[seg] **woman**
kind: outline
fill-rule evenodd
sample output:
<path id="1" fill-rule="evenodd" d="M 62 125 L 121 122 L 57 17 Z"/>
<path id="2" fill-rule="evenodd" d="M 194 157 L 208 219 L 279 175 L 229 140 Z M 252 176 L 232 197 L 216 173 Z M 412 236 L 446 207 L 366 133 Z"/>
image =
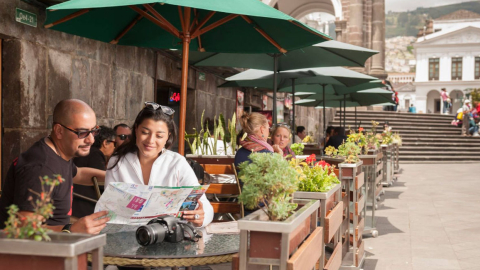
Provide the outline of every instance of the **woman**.
<path id="1" fill-rule="evenodd" d="M 249 113 L 251 114 L 246 113 L 241 116 L 240 123 L 244 132 L 246 137 L 240 141 L 241 148 L 237 152 L 235 156 L 235 166 L 238 167 L 238 165 L 246 161 L 250 161 L 248 157 L 253 152 L 267 153 L 271 153 L 275 152 L 283 155 L 283 151 L 277 146 L 273 147 L 267 143 L 269 132 L 269 127 L 267 118 L 263 115 L 259 113 Z"/>
<path id="2" fill-rule="evenodd" d="M 284 157 L 295 158 L 295 154 L 292 150 L 288 145 L 290 142 L 291 135 L 291 131 L 289 127 L 285 125 L 278 125 L 272 133 L 272 143 L 271 143 L 273 147 L 277 146 L 282 150 L 282 154 Z"/>
<path id="3" fill-rule="evenodd" d="M 184 157 L 177 153 L 168 150 L 173 144 L 177 137 L 177 132 L 175 124 L 172 117 L 174 110 L 168 107 L 151 102 L 146 102 L 144 107 L 137 116 L 132 129 L 132 136 L 130 141 L 122 145 L 112 157 L 109 162 L 105 180 L 107 185 L 111 182 L 123 182 L 135 184 L 140 184 L 152 186 L 195 186 L 199 185 L 198 180 Z M 204 194 L 199 201 L 199 205 L 197 209 L 193 211 L 184 211 L 183 218 L 191 222 L 197 227 L 209 225 L 213 218 L 213 208 L 207 199 Z"/>

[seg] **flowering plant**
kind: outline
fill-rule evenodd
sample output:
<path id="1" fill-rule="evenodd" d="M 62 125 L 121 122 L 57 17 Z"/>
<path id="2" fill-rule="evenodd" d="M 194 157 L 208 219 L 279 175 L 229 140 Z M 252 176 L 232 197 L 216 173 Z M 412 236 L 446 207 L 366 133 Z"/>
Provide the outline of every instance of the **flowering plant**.
<path id="1" fill-rule="evenodd" d="M 303 150 L 305 146 L 301 143 L 295 143 L 290 146 L 290 147 L 295 154 L 297 155 L 301 155 L 303 154 Z"/>
<path id="2" fill-rule="evenodd" d="M 402 140 L 401 136 L 397 133 L 396 133 L 392 135 L 392 142 L 398 144 L 400 147 L 402 144 Z"/>
<path id="3" fill-rule="evenodd" d="M 365 155 L 368 151 L 367 147 L 366 149 L 367 143 L 366 138 L 362 132 L 363 130 L 363 128 L 359 128 L 358 131 L 360 132 L 356 133 L 352 130 L 351 131 L 349 136 L 348 134 L 347 142 L 352 142 L 358 145 L 361 150 L 362 148 Z"/>
<path id="4" fill-rule="evenodd" d="M 347 141 L 340 145 L 338 149 L 338 156 L 346 157 L 345 158 L 345 162 L 348 163 L 355 163 L 359 161 L 360 160 L 358 156 L 361 152 L 361 149 L 356 143 Z"/>
<path id="5" fill-rule="evenodd" d="M 379 148 L 380 146 L 379 136 L 377 136 L 376 129 L 379 124 L 378 122 L 372 120 L 372 127 L 371 131 L 365 133 L 367 151 L 370 150 L 375 150 Z"/>
<path id="6" fill-rule="evenodd" d="M 392 135 L 392 131 L 391 133 L 390 129 L 386 129 L 382 132 L 381 136 L 382 140 L 382 144 L 383 144 L 387 145 L 392 143 L 393 142 Z"/>
<path id="7" fill-rule="evenodd" d="M 316 163 L 316 158 L 314 154 L 313 154 L 304 161 L 298 160 L 291 160 L 290 163 L 298 172 L 298 191 L 315 192 L 327 192 L 337 184 L 340 182 L 334 172 L 334 167 L 322 160 Z"/>
<path id="8" fill-rule="evenodd" d="M 302 142 L 307 143 L 312 143 L 314 142 L 313 135 L 307 135 L 302 141 Z"/>
<path id="9" fill-rule="evenodd" d="M 337 156 L 338 151 L 335 147 L 331 146 L 329 146 L 325 148 L 325 155 L 328 156 L 333 157 Z"/>
<path id="10" fill-rule="evenodd" d="M 40 178 L 42 189 L 43 190 L 39 193 L 29 189 L 30 192 L 37 196 L 37 199 L 34 203 L 32 195 L 28 198 L 34 208 L 34 212 L 33 215 L 25 216 L 19 214 L 19 208 L 15 205 L 10 205 L 8 208 L 8 217 L 4 231 L 8 238 L 28 239 L 32 239 L 36 241 L 50 241 L 50 237 L 46 234 L 50 231 L 45 227 L 41 225 L 43 221 L 53 216 L 53 211 L 55 208 L 51 202 L 52 198 L 51 197 L 55 186 L 57 186 L 65 181 L 60 175 L 54 175 L 53 179 L 46 176 Z"/>

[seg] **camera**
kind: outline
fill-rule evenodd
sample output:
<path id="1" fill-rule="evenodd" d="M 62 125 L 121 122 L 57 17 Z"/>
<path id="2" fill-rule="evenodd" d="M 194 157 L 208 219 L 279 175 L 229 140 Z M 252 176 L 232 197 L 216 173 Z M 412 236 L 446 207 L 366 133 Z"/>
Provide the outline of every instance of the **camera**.
<path id="1" fill-rule="evenodd" d="M 147 246 L 152 244 L 159 243 L 164 241 L 174 243 L 180 242 L 185 239 L 193 241 L 198 241 L 198 238 L 201 238 L 201 235 L 199 235 L 193 226 L 186 221 L 172 216 L 161 217 L 155 218 L 149 221 L 147 225 L 141 226 L 137 229 L 136 233 L 136 237 L 137 241 L 140 245 Z"/>

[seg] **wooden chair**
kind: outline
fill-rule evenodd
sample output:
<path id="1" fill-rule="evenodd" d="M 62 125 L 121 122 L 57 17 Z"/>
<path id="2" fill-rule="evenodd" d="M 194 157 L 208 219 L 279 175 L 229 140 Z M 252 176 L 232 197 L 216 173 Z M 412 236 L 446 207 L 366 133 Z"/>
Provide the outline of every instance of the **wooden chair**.
<path id="1" fill-rule="evenodd" d="M 216 164 L 201 164 L 205 172 L 211 175 L 220 174 L 231 174 L 235 175 L 236 183 L 211 183 L 205 194 L 213 194 L 213 201 L 210 202 L 212 206 L 215 214 L 227 214 L 232 220 L 236 220 L 235 219 L 232 214 L 239 214 L 243 219 L 244 215 L 244 211 L 243 204 L 237 202 L 237 197 L 241 194 L 241 190 L 236 171 L 234 165 Z"/>

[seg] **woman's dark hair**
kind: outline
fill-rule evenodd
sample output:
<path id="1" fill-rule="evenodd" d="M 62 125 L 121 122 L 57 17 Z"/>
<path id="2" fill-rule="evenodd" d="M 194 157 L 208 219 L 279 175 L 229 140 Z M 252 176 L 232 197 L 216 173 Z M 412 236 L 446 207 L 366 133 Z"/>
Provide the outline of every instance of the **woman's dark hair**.
<path id="1" fill-rule="evenodd" d="M 113 156 L 117 156 L 118 158 L 114 165 L 109 168 L 109 170 L 114 168 L 122 158 L 124 158 L 126 154 L 130 153 L 134 153 L 138 151 L 138 148 L 136 144 L 136 129 L 143 121 L 147 119 L 151 119 L 155 121 L 160 121 L 165 122 L 167 126 L 169 131 L 169 136 L 165 145 L 165 148 L 168 149 L 173 145 L 177 138 L 177 129 L 174 121 L 172 117 L 164 114 L 160 108 L 156 110 L 149 107 L 145 107 L 138 114 L 132 127 L 132 135 L 129 141 L 123 144 L 114 152 Z"/>
<path id="2" fill-rule="evenodd" d="M 335 128 L 332 126 L 328 126 L 326 131 L 327 135 L 330 135 L 333 131 L 334 133 Z"/>
<path id="3" fill-rule="evenodd" d="M 93 147 L 100 149 L 102 145 L 105 140 L 110 140 L 115 141 L 116 134 L 114 130 L 108 127 L 104 126 L 100 126 L 100 130 L 98 134 L 95 137 L 95 141 L 92 146 Z"/>

